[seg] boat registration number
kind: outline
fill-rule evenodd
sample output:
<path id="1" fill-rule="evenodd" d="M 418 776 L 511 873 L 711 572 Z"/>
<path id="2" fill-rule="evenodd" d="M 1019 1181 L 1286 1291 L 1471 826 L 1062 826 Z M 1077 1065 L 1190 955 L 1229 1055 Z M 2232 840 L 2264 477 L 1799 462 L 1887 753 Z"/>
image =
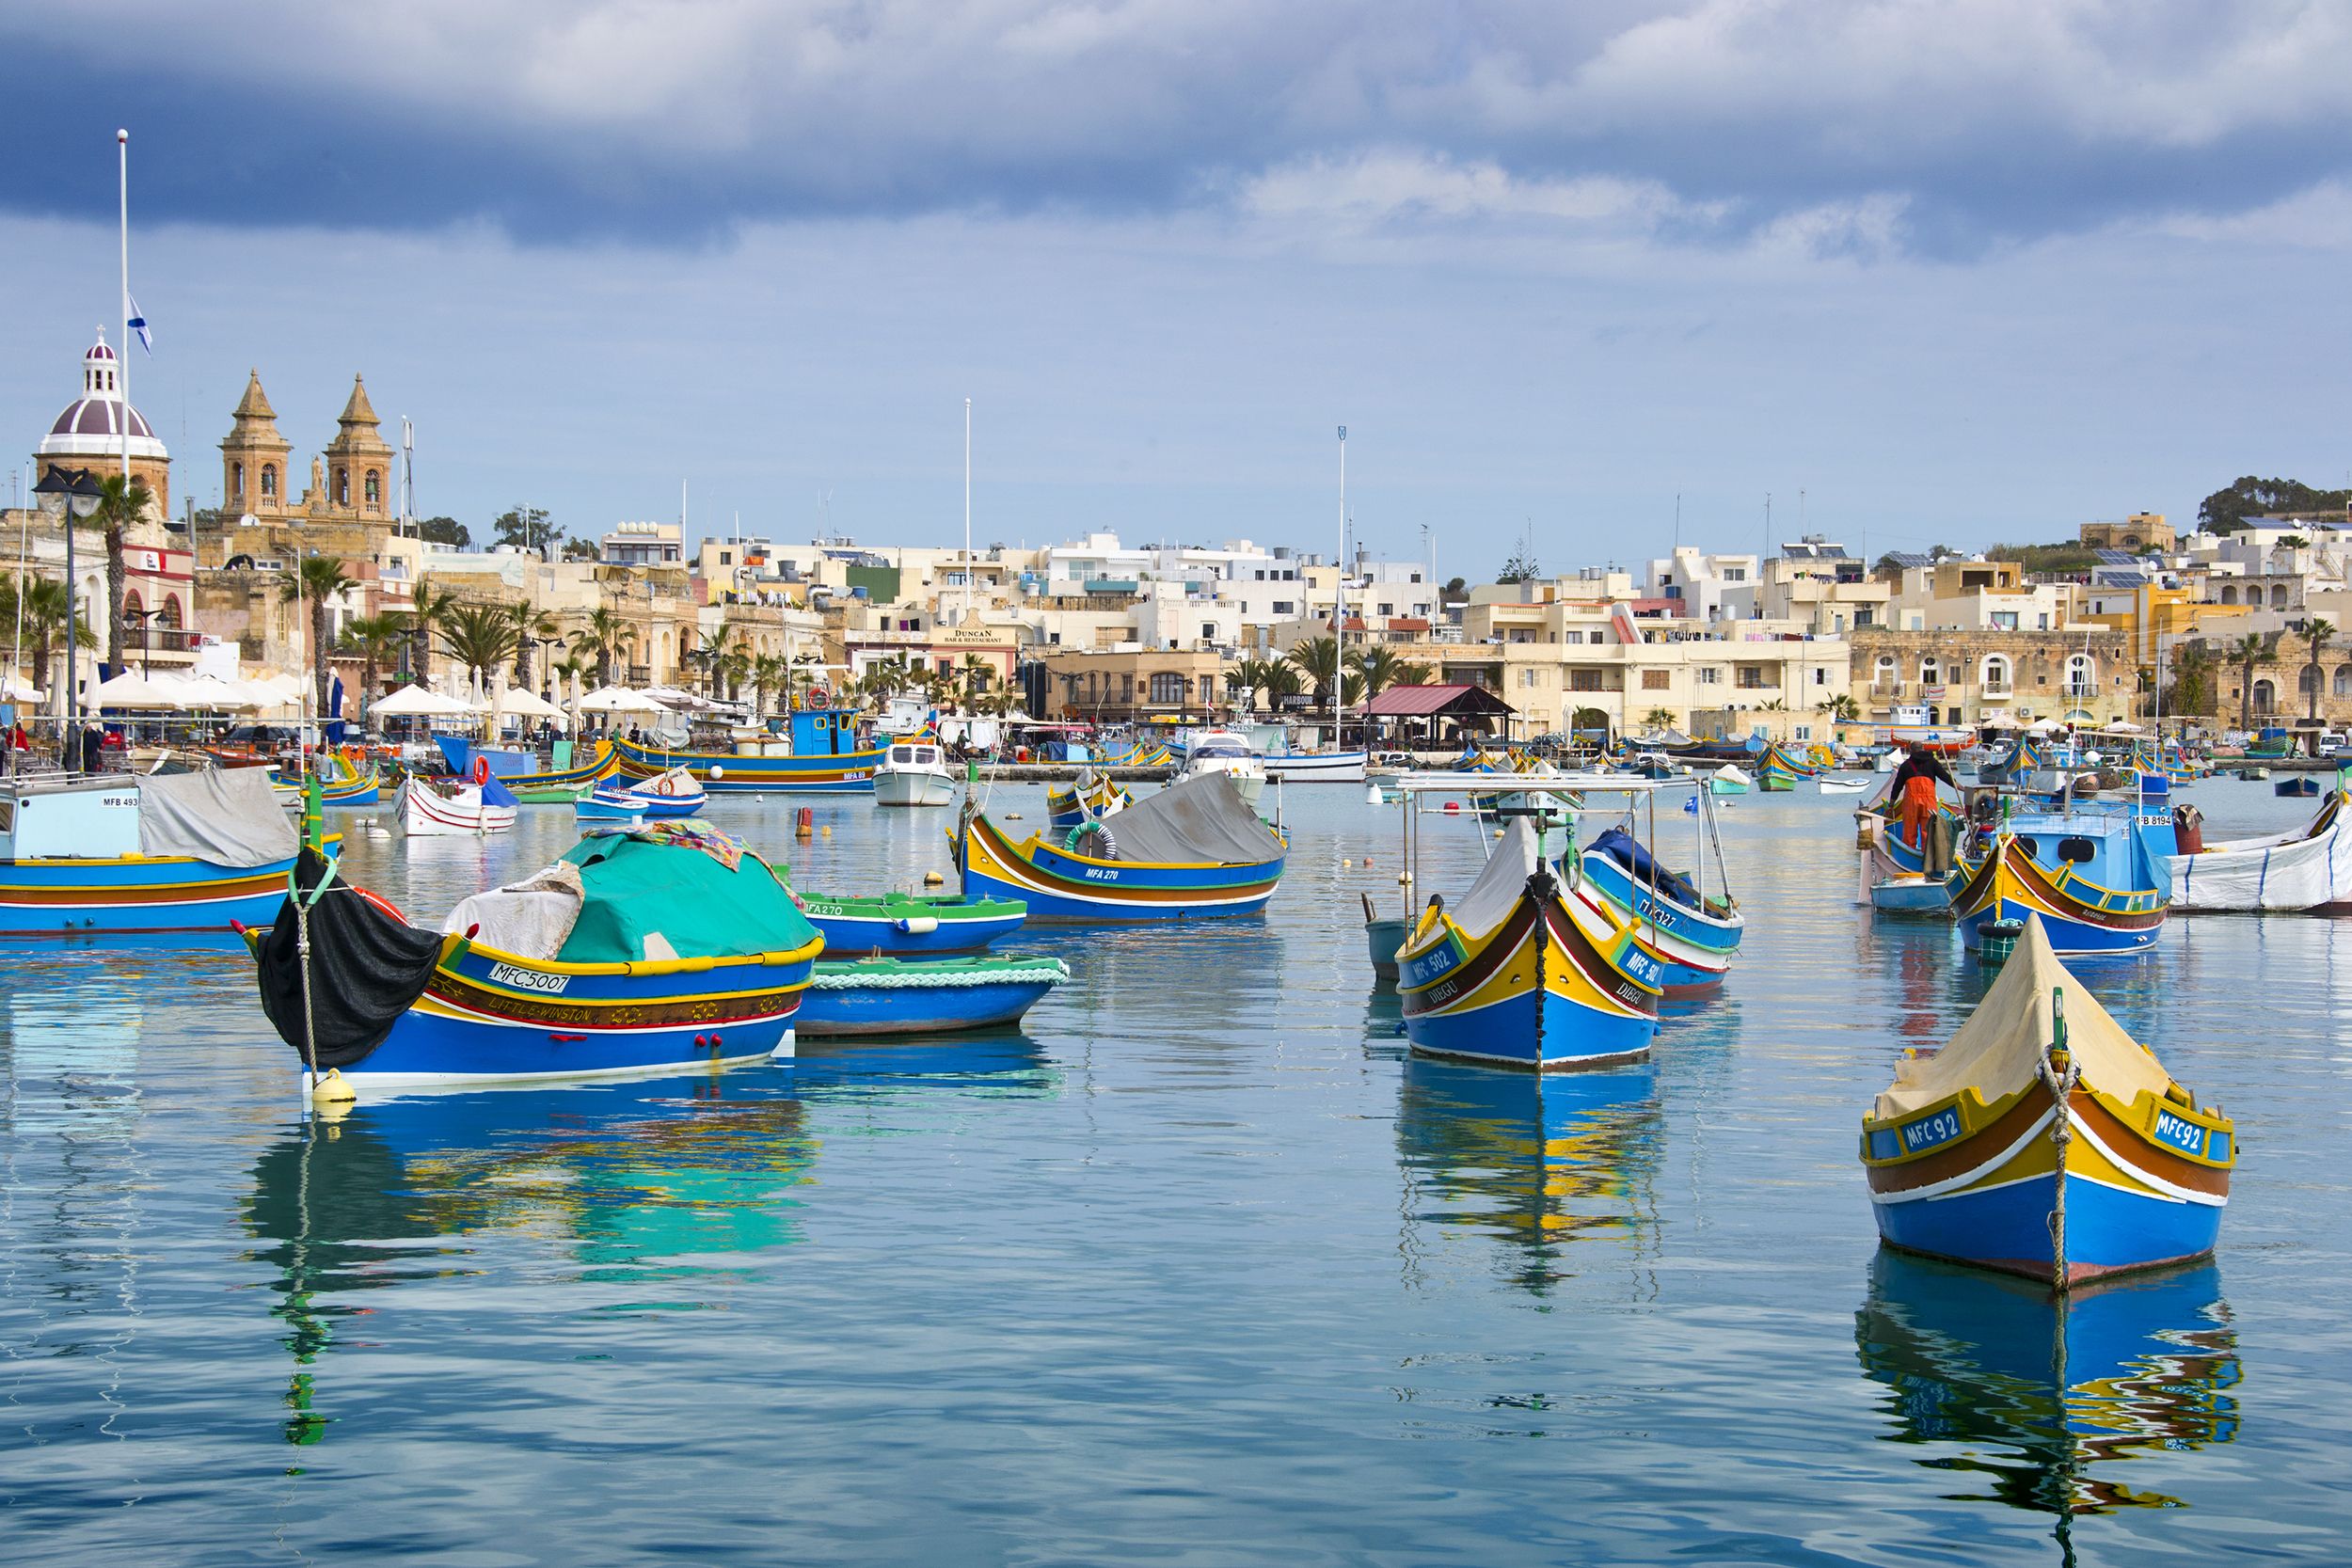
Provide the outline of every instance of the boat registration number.
<path id="1" fill-rule="evenodd" d="M 1408 989 L 1424 986 L 1445 974 L 1463 960 L 1463 951 L 1449 932 L 1447 940 L 1429 951 L 1412 958 L 1399 959 L 1399 987 Z"/>
<path id="2" fill-rule="evenodd" d="M 1093 867 L 1086 867 L 1085 874 L 1087 879 L 1104 882 L 1116 882 L 1119 879 L 1119 874 L 1115 869 Z"/>
<path id="3" fill-rule="evenodd" d="M 2163 1142 L 2194 1156 L 2204 1157 L 2207 1129 L 2168 1112 L 2160 1111 L 2155 1120 L 2154 1131 L 2156 1137 Z"/>
<path id="4" fill-rule="evenodd" d="M 567 987 L 570 976 L 521 969 L 501 962 L 493 964 L 489 973 L 490 979 L 496 983 L 545 993 L 562 993 Z"/>
<path id="5" fill-rule="evenodd" d="M 1963 1128 L 1956 1110 L 1948 1108 L 1925 1117 L 1903 1124 L 1900 1131 L 1904 1153 L 1915 1153 L 1943 1145 L 1960 1136 Z"/>
<path id="6" fill-rule="evenodd" d="M 1662 989 L 1665 982 L 1665 967 L 1663 963 L 1629 942 L 1620 960 L 1620 966 L 1627 974 L 1643 985 L 1654 990 Z"/>

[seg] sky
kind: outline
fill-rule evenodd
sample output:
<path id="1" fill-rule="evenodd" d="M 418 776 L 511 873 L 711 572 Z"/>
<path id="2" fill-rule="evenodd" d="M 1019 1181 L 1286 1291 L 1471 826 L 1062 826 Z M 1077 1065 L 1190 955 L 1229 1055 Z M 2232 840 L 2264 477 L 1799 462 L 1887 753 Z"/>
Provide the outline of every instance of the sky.
<path id="1" fill-rule="evenodd" d="M 157 336 L 131 391 L 175 455 L 175 485 L 213 505 L 230 410 L 255 367 L 298 454 L 324 446 L 357 372 L 389 428 L 414 420 L 418 512 L 485 525 L 519 502 L 580 535 L 685 510 L 692 532 L 946 545 L 962 537 L 965 399 L 971 400 L 974 539 L 1034 545 L 1108 528 L 1133 542 L 1338 544 L 1343 423 L 1347 507 L 1364 546 L 1480 579 L 1525 539 L 1547 570 L 1641 562 L 1676 541 L 1736 551 L 1820 531 L 1864 551 L 2041 540 L 2141 509 L 2190 519 L 2201 498 L 2246 473 L 2337 486 L 2352 476 L 2339 383 L 2352 355 L 2343 283 L 2352 253 L 2352 0 L 1465 0 L 1411 4 L 1188 0 L 409 0 L 400 8 L 84 0 L 0 13 L 13 85 L 1 112 L 0 425 L 29 449 L 73 394 L 94 325 L 118 323 L 115 128 L 131 130 L 132 286 Z"/>

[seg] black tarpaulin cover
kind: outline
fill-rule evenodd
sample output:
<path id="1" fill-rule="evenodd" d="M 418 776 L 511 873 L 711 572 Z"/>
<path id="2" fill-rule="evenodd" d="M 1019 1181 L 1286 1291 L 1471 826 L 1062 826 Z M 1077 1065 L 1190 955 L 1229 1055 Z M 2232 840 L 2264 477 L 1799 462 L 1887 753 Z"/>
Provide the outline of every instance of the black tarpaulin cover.
<path id="1" fill-rule="evenodd" d="M 296 885 L 306 901 L 326 882 L 309 910 L 312 974 L 310 1011 L 319 1069 L 352 1067 L 368 1057 L 424 990 L 440 953 L 441 936 L 406 926 L 342 881 L 329 881 L 330 864 L 315 850 L 304 848 L 295 867 Z M 302 974 L 295 900 L 290 895 L 258 949 L 259 987 L 263 1009 L 282 1037 L 300 1054 L 305 1053 Z"/>

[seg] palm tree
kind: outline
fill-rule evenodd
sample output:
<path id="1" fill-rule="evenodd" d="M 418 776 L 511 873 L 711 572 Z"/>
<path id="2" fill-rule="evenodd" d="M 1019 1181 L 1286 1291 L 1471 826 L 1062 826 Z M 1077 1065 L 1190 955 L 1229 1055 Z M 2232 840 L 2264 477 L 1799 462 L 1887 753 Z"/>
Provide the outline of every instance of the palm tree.
<path id="1" fill-rule="evenodd" d="M 343 573 L 341 561 L 333 556 L 312 555 L 300 558 L 295 571 L 285 578 L 279 589 L 282 602 L 307 604 L 310 617 L 310 636 L 316 706 L 314 712 L 322 721 L 327 717 L 331 673 L 327 600 L 358 587 L 359 583 Z"/>
<path id="2" fill-rule="evenodd" d="M 1391 685 L 1407 687 L 1430 684 L 1436 677 L 1438 672 L 1431 665 L 1416 662 L 1406 662 L 1399 666 Z"/>
<path id="3" fill-rule="evenodd" d="M 405 614 L 397 611 L 354 618 L 344 625 L 345 642 L 357 649 L 363 662 L 358 718 L 360 729 L 365 730 L 369 706 L 375 695 L 382 662 L 395 655 L 409 638 L 410 628 Z"/>
<path id="4" fill-rule="evenodd" d="M 1652 731 L 1660 731 L 1671 728 L 1674 715 L 1668 708 L 1661 706 L 1653 706 L 1645 716 L 1644 722 L 1645 727 Z"/>
<path id="5" fill-rule="evenodd" d="M 53 654 L 62 645 L 71 599 L 64 582 L 37 577 L 27 578 L 11 578 L 0 582 L 0 619 L 13 625 L 19 612 L 18 601 L 21 594 L 23 622 L 32 661 L 32 685 L 46 691 Z M 95 649 L 98 642 L 87 621 L 78 621 L 75 627 L 77 647 Z"/>
<path id="6" fill-rule="evenodd" d="M 1852 722 L 1860 720 L 1861 712 L 1858 703 L 1850 694 L 1840 693 L 1817 705 L 1817 711 L 1826 714 L 1836 722 Z"/>
<path id="7" fill-rule="evenodd" d="M 2184 715 L 2202 715 L 2209 696 L 2206 681 L 2213 664 L 2212 656 L 2201 642 L 2190 642 L 2182 646 L 2174 660 L 2175 679 L 2172 705 L 2177 713 Z"/>
<path id="8" fill-rule="evenodd" d="M 564 689 L 575 677 L 584 682 L 594 672 L 594 662 L 580 656 L 569 655 L 550 661 L 550 674 L 557 687 L 560 701 Z"/>
<path id="9" fill-rule="evenodd" d="M 2334 637 L 2336 628 L 2326 618 L 2313 618 L 2306 623 L 2301 634 L 2310 648 L 2311 685 L 2309 709 L 2312 732 L 2311 738 L 2312 755 L 2318 755 L 2318 725 L 2320 698 L 2327 682 L 2320 662 L 2323 649 Z"/>
<path id="10" fill-rule="evenodd" d="M 151 491 L 143 482 L 116 473 L 101 479 L 101 498 L 86 525 L 100 531 L 105 544 L 108 605 L 108 663 L 119 669 L 123 663 L 123 627 L 127 568 L 124 545 L 126 531 L 144 517 L 153 501 Z"/>
<path id="11" fill-rule="evenodd" d="M 749 671 L 749 680 L 754 697 L 752 716 L 755 721 L 765 713 L 767 696 L 787 689 L 791 675 L 791 664 L 780 655 L 762 654 L 753 661 Z"/>
<path id="12" fill-rule="evenodd" d="M 546 612 L 523 600 L 502 607 L 514 626 L 516 634 L 515 670 L 517 686 L 526 690 L 532 689 L 531 661 L 534 640 L 554 638 L 558 630 L 556 624 Z"/>
<path id="13" fill-rule="evenodd" d="M 754 657 L 748 647 L 739 641 L 721 651 L 712 661 L 711 668 L 714 685 L 723 680 L 726 697 L 731 701 L 739 699 L 742 685 L 748 676 L 754 662 Z"/>
<path id="14" fill-rule="evenodd" d="M 433 635 L 457 602 L 454 594 L 421 583 L 413 594 L 410 610 L 408 669 L 416 681 L 429 681 Z"/>
<path id="15" fill-rule="evenodd" d="M 989 690 L 994 674 L 994 667 L 984 657 L 976 654 L 967 654 L 963 658 L 958 673 L 964 700 L 970 702 L 977 712 L 978 700 Z"/>
<path id="16" fill-rule="evenodd" d="M 470 673 L 486 676 L 506 663 L 513 655 L 516 635 L 513 619 L 505 605 L 462 602 L 453 606 L 441 619 L 440 635 L 444 652 Z"/>
<path id="17" fill-rule="evenodd" d="M 1407 662 L 1391 648 L 1375 645 L 1349 655 L 1350 661 L 1362 677 L 1366 697 L 1372 697 L 1399 683 L 1399 677 Z"/>
<path id="18" fill-rule="evenodd" d="M 612 685 L 612 670 L 614 657 L 634 643 L 634 632 L 629 624 L 617 610 L 601 605 L 588 613 L 583 628 L 572 634 L 572 653 L 592 657 L 598 687 Z"/>
<path id="19" fill-rule="evenodd" d="M 2261 634 L 2248 633 L 2233 647 L 2232 656 L 2242 667 L 2241 713 L 2239 728 L 2248 731 L 2251 729 L 2251 706 L 2255 669 L 2267 651 L 2266 640 Z"/>
<path id="20" fill-rule="evenodd" d="M 1286 662 L 1313 685 L 1316 705 L 1328 706 L 1335 683 L 1334 677 L 1340 656 L 1339 642 L 1329 636 L 1305 639 L 1293 646 L 1285 657 Z"/>

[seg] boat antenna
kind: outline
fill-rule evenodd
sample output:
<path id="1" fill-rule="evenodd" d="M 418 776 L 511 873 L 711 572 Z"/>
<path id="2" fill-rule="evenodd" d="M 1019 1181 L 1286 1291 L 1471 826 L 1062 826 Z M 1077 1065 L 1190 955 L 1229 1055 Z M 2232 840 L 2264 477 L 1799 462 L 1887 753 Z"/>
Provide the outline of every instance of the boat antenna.
<path id="1" fill-rule="evenodd" d="M 1334 605 L 1334 665 L 1332 688 L 1334 725 L 1333 752 L 1343 752 L 1344 695 L 1344 650 L 1345 620 L 1343 604 L 1348 523 L 1345 483 L 1345 456 L 1346 426 L 1337 426 L 1339 450 L 1340 512 L 1341 515 Z"/>

